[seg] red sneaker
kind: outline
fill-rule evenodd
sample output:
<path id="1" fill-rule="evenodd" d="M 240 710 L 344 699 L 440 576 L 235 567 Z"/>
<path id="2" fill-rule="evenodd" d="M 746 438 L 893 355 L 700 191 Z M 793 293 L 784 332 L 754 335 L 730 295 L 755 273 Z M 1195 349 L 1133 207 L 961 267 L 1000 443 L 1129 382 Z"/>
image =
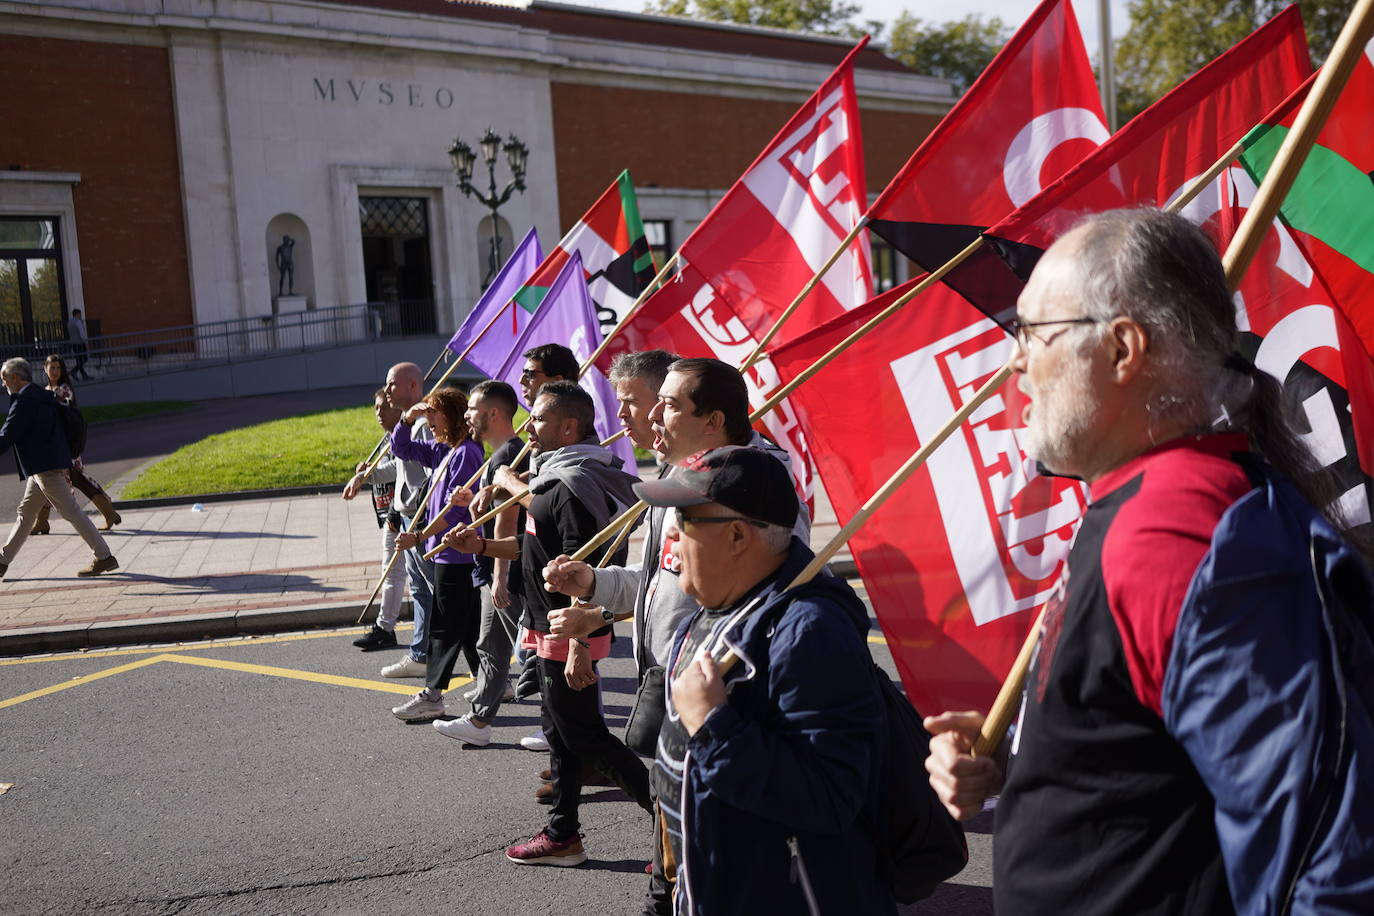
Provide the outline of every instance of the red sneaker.
<path id="1" fill-rule="evenodd" d="M 506 855 L 509 860 L 518 864 L 537 865 L 550 865 L 562 867 L 568 867 L 580 865 L 588 859 L 581 842 L 581 834 L 561 842 L 554 840 L 546 827 L 527 842 L 510 846 L 506 850 Z"/>

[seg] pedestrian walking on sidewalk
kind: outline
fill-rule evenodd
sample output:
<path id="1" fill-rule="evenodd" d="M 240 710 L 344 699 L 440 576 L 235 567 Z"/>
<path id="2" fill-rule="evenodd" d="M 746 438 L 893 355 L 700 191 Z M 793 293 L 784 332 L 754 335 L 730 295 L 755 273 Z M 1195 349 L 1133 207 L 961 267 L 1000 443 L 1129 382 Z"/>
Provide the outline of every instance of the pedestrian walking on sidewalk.
<path id="1" fill-rule="evenodd" d="M 84 472 L 81 455 L 74 455 L 68 475 L 72 486 L 87 496 L 103 516 L 102 530 L 110 530 L 123 519 L 116 510 L 111 499 L 99 483 Z M 44 365 L 48 391 L 52 392 L 58 403 L 75 408 L 77 404 L 73 388 L 73 381 L 61 356 L 54 353 L 46 358 Z M 50 534 L 49 517 L 52 505 L 45 500 L 41 506 L 31 534 L 36 535 Z"/>
<path id="2" fill-rule="evenodd" d="M 14 446 L 19 479 L 28 481 L 18 506 L 16 520 L 0 553 L 0 579 L 4 576 L 29 534 L 44 498 L 72 525 L 93 550 L 94 558 L 90 565 L 77 572 L 78 576 L 93 576 L 117 569 L 119 564 L 89 518 L 77 506 L 68 482 L 67 473 L 73 462 L 54 394 L 34 384 L 31 366 L 23 358 L 10 358 L 0 368 L 0 381 L 11 396 L 8 412 L 0 431 L 0 454 Z"/>

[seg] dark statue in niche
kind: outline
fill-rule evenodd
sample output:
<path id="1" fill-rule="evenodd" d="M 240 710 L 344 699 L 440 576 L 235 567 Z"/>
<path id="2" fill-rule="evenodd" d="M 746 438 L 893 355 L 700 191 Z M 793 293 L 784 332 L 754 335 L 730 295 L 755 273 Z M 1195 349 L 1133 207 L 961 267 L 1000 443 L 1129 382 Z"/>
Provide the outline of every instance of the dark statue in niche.
<path id="1" fill-rule="evenodd" d="M 282 243 L 276 250 L 275 256 L 276 266 L 279 273 L 278 296 L 283 295 L 282 290 L 284 284 L 288 289 L 286 295 L 294 295 L 294 274 L 293 251 L 295 241 L 288 235 L 284 235 Z"/>

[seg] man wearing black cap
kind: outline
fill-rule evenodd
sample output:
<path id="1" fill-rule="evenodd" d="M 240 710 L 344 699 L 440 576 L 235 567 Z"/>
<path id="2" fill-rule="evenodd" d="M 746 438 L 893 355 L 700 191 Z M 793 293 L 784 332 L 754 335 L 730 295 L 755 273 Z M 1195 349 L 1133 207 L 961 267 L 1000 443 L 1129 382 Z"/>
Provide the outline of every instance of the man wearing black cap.
<path id="1" fill-rule="evenodd" d="M 669 861 L 677 865 L 677 913 L 824 912 L 896 913 L 891 891 L 880 876 L 874 844 L 857 820 L 861 810 L 876 804 L 876 765 L 886 721 L 864 636 L 869 624 L 865 607 L 843 580 L 823 574 L 792 591 L 787 586 L 815 555 L 792 532 L 799 506 L 787 471 L 779 461 L 755 448 L 728 446 L 690 460 L 672 478 L 635 485 L 649 505 L 675 508 L 668 538 L 681 564 L 680 585 L 703 606 L 680 630 L 668 659 L 668 715 L 661 732 L 654 776 Z M 722 674 L 717 661 L 729 647 L 743 661 Z"/>

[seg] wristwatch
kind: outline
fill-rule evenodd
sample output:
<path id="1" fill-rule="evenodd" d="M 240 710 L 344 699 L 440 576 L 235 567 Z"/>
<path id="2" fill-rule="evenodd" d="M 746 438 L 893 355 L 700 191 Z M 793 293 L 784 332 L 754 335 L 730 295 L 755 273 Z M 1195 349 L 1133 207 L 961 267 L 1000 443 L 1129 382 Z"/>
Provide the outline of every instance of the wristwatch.
<path id="1" fill-rule="evenodd" d="M 615 614 L 610 609 L 602 607 L 601 610 L 601 616 L 605 624 L 611 624 L 615 622 Z"/>

